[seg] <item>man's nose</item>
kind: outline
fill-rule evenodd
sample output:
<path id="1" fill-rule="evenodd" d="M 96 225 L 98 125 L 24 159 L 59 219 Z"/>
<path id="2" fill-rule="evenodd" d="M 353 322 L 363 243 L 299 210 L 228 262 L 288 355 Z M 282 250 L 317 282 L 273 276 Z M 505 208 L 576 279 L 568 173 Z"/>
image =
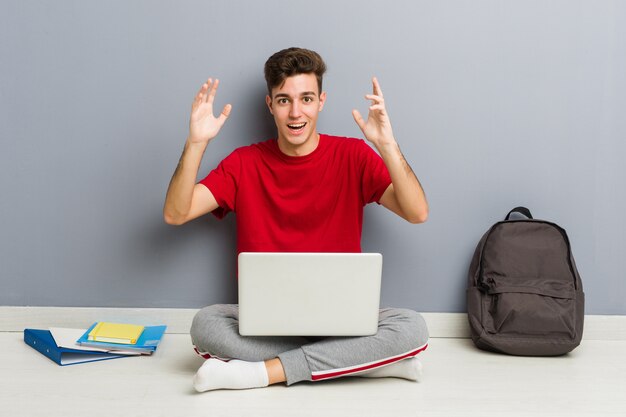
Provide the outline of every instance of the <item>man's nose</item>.
<path id="1" fill-rule="evenodd" d="M 289 116 L 293 118 L 296 118 L 300 116 L 301 114 L 301 109 L 300 105 L 298 101 L 294 101 L 291 106 L 290 109 Z"/>

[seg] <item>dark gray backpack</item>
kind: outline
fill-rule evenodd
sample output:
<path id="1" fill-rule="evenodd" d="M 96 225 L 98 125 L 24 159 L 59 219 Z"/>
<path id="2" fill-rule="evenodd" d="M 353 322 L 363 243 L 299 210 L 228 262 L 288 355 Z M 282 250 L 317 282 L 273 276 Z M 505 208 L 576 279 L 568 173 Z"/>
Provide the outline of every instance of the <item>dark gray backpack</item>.
<path id="1" fill-rule="evenodd" d="M 537 356 L 561 355 L 571 351 L 580 344 L 583 331 L 584 309 L 584 296 L 581 280 L 574 261 L 568 237 L 564 229 L 553 223 L 534 219 L 526 207 L 518 207 L 510 211 L 504 221 L 496 223 L 484 234 L 475 251 L 469 270 L 469 280 L 467 292 L 468 317 L 473 341 L 478 348 L 507 354 Z M 510 218 L 513 213 L 522 213 L 527 218 L 514 220 Z"/>

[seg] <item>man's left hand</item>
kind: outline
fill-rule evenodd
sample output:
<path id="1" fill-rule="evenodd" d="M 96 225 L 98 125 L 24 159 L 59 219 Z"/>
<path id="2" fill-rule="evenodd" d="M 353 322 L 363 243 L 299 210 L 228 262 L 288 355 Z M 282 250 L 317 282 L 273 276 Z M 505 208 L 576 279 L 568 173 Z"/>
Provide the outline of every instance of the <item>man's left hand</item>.
<path id="1" fill-rule="evenodd" d="M 372 77 L 373 93 L 365 96 L 366 100 L 371 100 L 372 103 L 369 110 L 367 121 L 364 120 L 360 113 L 356 109 L 352 111 L 353 116 L 357 124 L 362 131 L 368 141 L 372 142 L 376 147 L 383 146 L 394 143 L 395 141 L 389 117 L 386 110 L 382 91 L 376 77 Z"/>

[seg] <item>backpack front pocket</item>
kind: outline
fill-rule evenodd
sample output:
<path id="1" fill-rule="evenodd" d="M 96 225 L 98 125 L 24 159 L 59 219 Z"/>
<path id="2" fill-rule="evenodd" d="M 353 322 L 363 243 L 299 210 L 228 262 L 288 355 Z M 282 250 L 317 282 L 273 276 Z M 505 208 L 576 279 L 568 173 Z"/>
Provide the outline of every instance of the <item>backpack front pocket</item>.
<path id="1" fill-rule="evenodd" d="M 490 289 L 485 293 L 482 305 L 485 330 L 489 333 L 512 337 L 528 337 L 549 335 L 571 339 L 575 338 L 576 334 L 575 324 L 576 300 L 576 294 L 572 286 L 562 281 L 543 281 L 542 286 L 538 287 L 533 285 L 497 286 Z"/>

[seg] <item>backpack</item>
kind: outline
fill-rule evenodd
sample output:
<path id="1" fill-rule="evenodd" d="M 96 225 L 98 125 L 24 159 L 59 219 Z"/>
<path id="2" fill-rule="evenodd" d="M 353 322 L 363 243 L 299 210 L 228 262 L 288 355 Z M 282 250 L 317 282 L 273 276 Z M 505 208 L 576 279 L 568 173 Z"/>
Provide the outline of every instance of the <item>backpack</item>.
<path id="1" fill-rule="evenodd" d="M 568 353 L 580 344 L 583 332 L 584 310 L 584 295 L 581 280 L 574 261 L 568 237 L 564 229 L 551 222 L 534 219 L 526 207 L 517 207 L 510 211 L 504 220 L 493 225 L 482 237 L 477 246 L 470 265 L 467 295 L 468 318 L 473 342 L 480 349 L 507 354 L 531 356 L 550 356 Z M 523 219 L 510 219 L 513 212 L 522 214 L 527 217 Z"/>

